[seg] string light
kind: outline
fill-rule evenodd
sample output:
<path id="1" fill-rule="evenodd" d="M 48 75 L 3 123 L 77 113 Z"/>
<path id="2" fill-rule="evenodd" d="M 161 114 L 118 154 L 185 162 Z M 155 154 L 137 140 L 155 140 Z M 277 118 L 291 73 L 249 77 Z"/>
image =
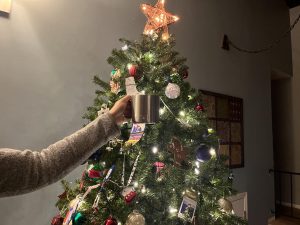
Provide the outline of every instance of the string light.
<path id="1" fill-rule="evenodd" d="M 138 186 L 138 182 L 134 182 L 134 187 L 137 188 Z"/>
<path id="2" fill-rule="evenodd" d="M 128 50 L 128 45 L 127 44 L 123 46 L 122 49 L 124 51 Z"/>
<path id="3" fill-rule="evenodd" d="M 216 156 L 216 150 L 214 148 L 210 148 L 209 152 L 211 156 Z"/>
<path id="4" fill-rule="evenodd" d="M 154 146 L 152 149 L 152 152 L 155 154 L 159 153 L 158 152 L 158 147 Z"/>
<path id="5" fill-rule="evenodd" d="M 195 162 L 197 168 L 200 168 L 200 162 L 198 161 Z"/>
<path id="6" fill-rule="evenodd" d="M 215 131 L 211 128 L 208 128 L 208 133 L 211 134 Z"/>
<path id="7" fill-rule="evenodd" d="M 171 214 L 175 214 L 177 211 L 177 209 L 171 206 L 169 207 L 169 211 Z"/>
<path id="8" fill-rule="evenodd" d="M 144 185 L 141 191 L 143 194 L 146 193 L 146 189 Z"/>
<path id="9" fill-rule="evenodd" d="M 130 70 L 131 69 L 133 65 L 129 63 L 128 65 L 127 63 L 127 68 Z"/>
<path id="10" fill-rule="evenodd" d="M 165 108 L 160 108 L 159 113 L 161 115 L 163 115 L 165 112 Z"/>
<path id="11" fill-rule="evenodd" d="M 184 111 L 180 111 L 179 114 L 180 116 L 184 117 L 185 116 L 185 112 Z"/>
<path id="12" fill-rule="evenodd" d="M 200 174 L 200 170 L 197 168 L 196 167 L 194 171 L 196 175 L 199 175 Z"/>

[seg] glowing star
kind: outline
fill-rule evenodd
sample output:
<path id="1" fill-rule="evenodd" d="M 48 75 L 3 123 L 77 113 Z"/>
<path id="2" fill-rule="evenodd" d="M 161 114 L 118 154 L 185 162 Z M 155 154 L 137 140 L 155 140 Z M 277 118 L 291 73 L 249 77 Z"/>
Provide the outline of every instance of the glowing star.
<path id="1" fill-rule="evenodd" d="M 146 4 L 142 4 L 141 7 L 142 12 L 143 12 L 148 19 L 148 20 L 144 29 L 144 34 L 147 35 L 152 35 L 158 30 L 163 30 L 162 37 L 165 41 L 169 38 L 168 27 L 168 25 L 174 23 L 179 20 L 179 17 L 167 12 L 166 11 L 164 6 L 165 0 L 158 0 L 158 2 L 153 6 Z"/>

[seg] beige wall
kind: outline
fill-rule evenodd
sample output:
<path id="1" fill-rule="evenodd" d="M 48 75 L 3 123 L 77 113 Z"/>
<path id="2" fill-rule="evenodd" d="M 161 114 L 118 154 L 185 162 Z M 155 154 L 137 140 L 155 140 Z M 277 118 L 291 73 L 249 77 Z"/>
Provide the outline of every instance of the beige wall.
<path id="1" fill-rule="evenodd" d="M 274 139 L 275 161 L 276 168 L 278 169 L 295 172 L 300 172 L 300 165 L 299 161 L 300 157 L 300 121 L 299 117 L 300 113 L 300 103 L 299 99 L 300 95 L 300 24 L 298 24 L 293 31 L 291 36 L 292 42 L 293 73 L 292 78 L 273 81 L 273 101 L 274 123 Z M 294 177 L 294 190 L 295 202 L 300 206 L 300 176 Z M 290 19 L 292 23 L 300 13 L 300 7 L 290 10 Z M 283 191 L 285 195 L 284 199 L 286 202 L 290 202 L 290 190 L 288 186 Z M 289 184 L 290 177 L 286 176 L 282 178 Z"/>
<path id="2" fill-rule="evenodd" d="M 83 123 L 81 117 L 87 106 L 92 103 L 94 88 L 91 79 L 94 74 L 102 74 L 107 80 L 111 69 L 105 61 L 112 48 L 120 46 L 117 40 L 121 37 L 136 38 L 142 32 L 145 20 L 138 7 L 141 2 L 154 2 L 134 0 L 127 1 L 113 0 L 14 0 L 12 13 L 10 19 L 0 17 L 0 146 L 5 147 L 41 149 L 81 127 Z M 265 225 L 274 205 L 272 176 L 268 175 L 268 169 L 273 167 L 270 77 L 271 69 L 275 65 L 276 69 L 286 72 L 291 71 L 289 40 L 287 39 L 276 49 L 271 54 L 249 55 L 233 51 L 225 52 L 219 48 L 222 36 L 225 32 L 240 45 L 250 48 L 262 47 L 287 28 L 289 23 L 288 10 L 283 0 L 220 1 L 216 0 L 169 0 L 167 6 L 171 12 L 176 12 L 182 19 L 170 29 L 177 35 L 178 49 L 187 58 L 190 69 L 190 80 L 195 87 L 244 98 L 245 147 L 245 168 L 235 170 L 236 181 L 235 186 L 241 191 L 247 191 L 249 198 L 249 215 L 250 225 Z M 0 223 L 4 225 L 47 225 L 56 211 L 54 205 L 58 195 L 62 190 L 59 184 L 55 184 L 41 190 L 27 195 L 0 200 Z M 69 175 L 68 179 L 79 178 L 81 168 Z"/>

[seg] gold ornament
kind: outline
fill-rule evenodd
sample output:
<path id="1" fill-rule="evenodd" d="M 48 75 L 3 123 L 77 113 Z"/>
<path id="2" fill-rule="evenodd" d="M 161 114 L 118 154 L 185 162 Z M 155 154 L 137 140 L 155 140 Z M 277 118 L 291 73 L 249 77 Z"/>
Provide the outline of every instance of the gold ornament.
<path id="1" fill-rule="evenodd" d="M 110 82 L 111 92 L 115 93 L 113 94 L 118 94 L 120 90 L 120 84 L 117 82 L 115 82 L 111 80 Z"/>
<path id="2" fill-rule="evenodd" d="M 221 211 L 223 211 L 227 213 L 232 213 L 233 215 L 233 207 L 232 202 L 225 198 L 220 198 L 218 202 L 221 209 Z"/>
<path id="3" fill-rule="evenodd" d="M 145 219 L 143 215 L 136 210 L 133 211 L 133 212 L 129 214 L 125 225 L 145 225 Z"/>
<path id="4" fill-rule="evenodd" d="M 146 4 L 141 4 L 141 9 L 142 11 L 148 19 L 148 20 L 144 29 L 144 34 L 148 35 L 152 35 L 156 33 L 154 32 L 160 29 L 163 31 L 162 36 L 163 39 L 166 40 L 169 38 L 168 27 L 168 25 L 174 23 L 180 19 L 176 16 L 170 13 L 166 12 L 164 5 L 165 1 L 166 0 L 158 0 L 158 2 L 153 6 Z"/>

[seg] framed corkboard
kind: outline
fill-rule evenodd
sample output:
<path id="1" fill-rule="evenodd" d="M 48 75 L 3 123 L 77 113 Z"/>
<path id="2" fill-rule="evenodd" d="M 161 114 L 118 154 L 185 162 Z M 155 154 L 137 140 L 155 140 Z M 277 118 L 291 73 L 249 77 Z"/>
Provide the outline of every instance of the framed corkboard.
<path id="1" fill-rule="evenodd" d="M 240 168 L 244 167 L 244 148 L 243 115 L 243 99 L 231 96 L 216 93 L 203 90 L 199 90 L 203 93 L 203 104 L 211 124 L 211 128 L 213 128 L 217 133 L 220 139 L 220 145 L 219 154 L 227 155 L 229 159 L 227 163 L 230 168 Z"/>

